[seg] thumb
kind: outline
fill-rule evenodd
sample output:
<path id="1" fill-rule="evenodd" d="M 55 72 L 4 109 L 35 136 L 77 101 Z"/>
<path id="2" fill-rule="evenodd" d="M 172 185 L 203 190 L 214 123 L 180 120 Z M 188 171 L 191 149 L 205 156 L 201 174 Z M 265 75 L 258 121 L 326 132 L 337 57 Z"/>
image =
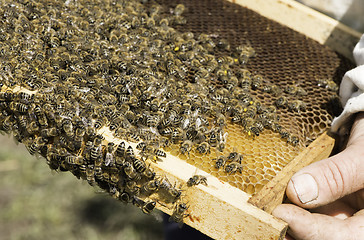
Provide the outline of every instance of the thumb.
<path id="1" fill-rule="evenodd" d="M 294 203 L 305 208 L 314 208 L 334 201 L 346 195 L 364 188 L 364 138 L 359 137 L 342 152 L 334 156 L 312 164 L 302 169 L 293 176 L 288 184 L 286 192 L 289 199 Z"/>
<path id="2" fill-rule="evenodd" d="M 337 218 L 325 215 L 315 213 L 311 213 L 306 210 L 290 204 L 283 204 L 276 207 L 272 213 L 275 216 L 287 222 L 289 225 L 288 233 L 297 239 L 307 240 L 338 239 L 363 239 L 364 233 L 363 223 L 364 219 L 364 213 L 361 211 L 357 212 L 355 215 L 344 220 Z"/>

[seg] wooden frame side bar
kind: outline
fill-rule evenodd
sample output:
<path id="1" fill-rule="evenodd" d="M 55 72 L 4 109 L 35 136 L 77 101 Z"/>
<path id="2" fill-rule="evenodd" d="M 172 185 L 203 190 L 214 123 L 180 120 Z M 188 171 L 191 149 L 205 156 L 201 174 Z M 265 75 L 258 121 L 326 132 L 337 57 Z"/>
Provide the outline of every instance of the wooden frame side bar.
<path id="1" fill-rule="evenodd" d="M 322 44 L 328 46 L 332 49 L 340 53 L 353 61 L 352 51 L 362 34 L 341 23 L 323 14 L 297 2 L 292 0 L 229 0 L 233 2 L 248 8 L 266 17 L 303 34 L 312 39 L 317 41 Z"/>

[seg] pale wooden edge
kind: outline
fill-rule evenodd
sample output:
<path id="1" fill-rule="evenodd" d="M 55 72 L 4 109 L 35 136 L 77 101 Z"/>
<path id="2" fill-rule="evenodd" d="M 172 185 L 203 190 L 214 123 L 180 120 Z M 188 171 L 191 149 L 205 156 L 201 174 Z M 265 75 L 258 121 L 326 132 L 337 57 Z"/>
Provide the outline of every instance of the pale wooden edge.
<path id="1" fill-rule="evenodd" d="M 322 44 L 327 46 L 353 61 L 352 51 L 356 43 L 359 41 L 361 34 L 353 29 L 321 13 L 293 0 L 228 0 L 248 8 L 260 14 L 265 17 L 275 21 L 292 29 L 303 34 L 312 39 Z"/>
<path id="2" fill-rule="evenodd" d="M 275 207 L 282 203 L 284 196 L 286 187 L 292 175 L 302 168 L 316 161 L 321 160 L 328 157 L 332 151 L 333 147 L 334 147 L 335 139 L 329 136 L 326 132 L 319 137 L 315 140 L 305 149 L 293 160 L 289 163 L 267 184 L 256 194 L 250 198 L 248 202 L 269 213 L 273 211 Z"/>

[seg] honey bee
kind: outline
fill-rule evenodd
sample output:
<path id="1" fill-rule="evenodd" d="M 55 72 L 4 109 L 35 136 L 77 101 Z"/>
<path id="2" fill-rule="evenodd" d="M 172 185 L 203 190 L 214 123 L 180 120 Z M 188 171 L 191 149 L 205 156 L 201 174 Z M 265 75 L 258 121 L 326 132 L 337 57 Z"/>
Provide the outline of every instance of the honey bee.
<path id="1" fill-rule="evenodd" d="M 137 173 L 135 169 L 130 162 L 125 162 L 123 166 L 123 168 L 124 172 L 129 179 L 133 179 L 135 180 L 139 178 L 139 174 Z"/>
<path id="2" fill-rule="evenodd" d="M 238 172 L 242 173 L 243 167 L 240 163 L 236 162 L 232 162 L 228 164 L 225 167 L 225 172 L 229 174 L 234 174 L 232 173 Z"/>
<path id="3" fill-rule="evenodd" d="M 162 181 L 160 183 L 160 189 L 164 189 L 168 194 L 171 198 L 173 203 L 174 202 L 178 200 L 176 199 L 179 199 L 182 193 L 182 191 L 178 189 L 174 186 L 172 186 L 172 185 L 166 177 L 164 177 Z"/>
<path id="4" fill-rule="evenodd" d="M 241 163 L 242 159 L 243 159 L 243 155 L 238 153 L 239 152 L 233 151 L 235 152 L 230 152 L 227 158 L 228 161 Z"/>
<path id="5" fill-rule="evenodd" d="M 307 95 L 307 91 L 304 89 L 300 87 L 297 87 L 297 90 L 296 95 L 299 96 L 303 96 Z"/>
<path id="6" fill-rule="evenodd" d="M 188 216 L 189 214 L 184 213 L 188 210 L 188 206 L 184 203 L 177 203 L 175 206 L 175 208 L 170 218 L 170 221 L 173 221 L 177 223 L 182 223 L 184 218 Z"/>
<path id="7" fill-rule="evenodd" d="M 157 179 L 153 179 L 153 180 L 147 182 L 142 185 L 141 189 L 145 194 L 149 195 L 155 192 L 159 189 L 160 183 L 161 182 Z"/>
<path id="8" fill-rule="evenodd" d="M 28 121 L 26 116 L 24 115 L 20 115 L 18 118 L 18 123 L 20 128 L 26 129 L 28 124 Z"/>
<path id="9" fill-rule="evenodd" d="M 196 119 L 196 126 L 197 128 L 201 126 L 209 126 L 209 122 L 206 117 L 200 116 Z M 197 121 L 200 121 L 200 123 L 199 125 Z"/>
<path id="10" fill-rule="evenodd" d="M 218 143 L 218 135 L 217 131 L 213 130 L 212 130 L 209 135 L 209 137 L 208 142 L 211 147 L 216 147 Z"/>
<path id="11" fill-rule="evenodd" d="M 120 180 L 120 177 L 118 172 L 112 172 L 110 175 L 110 179 L 113 184 L 117 184 Z"/>
<path id="12" fill-rule="evenodd" d="M 33 109 L 33 111 L 35 115 L 37 118 L 41 118 L 42 114 L 42 110 L 40 106 L 39 105 L 35 105 Z"/>
<path id="13" fill-rule="evenodd" d="M 155 172 L 148 167 L 140 174 L 147 179 L 151 180 L 154 179 L 154 178 L 156 174 Z"/>
<path id="14" fill-rule="evenodd" d="M 157 149 L 156 150 L 155 148 L 154 153 L 157 157 L 161 157 L 166 158 L 166 154 L 163 150 Z"/>
<path id="15" fill-rule="evenodd" d="M 297 86 L 293 85 L 289 85 L 284 88 L 284 92 L 288 94 L 295 95 L 297 91 Z"/>
<path id="16" fill-rule="evenodd" d="M 131 129 L 129 133 L 128 134 L 128 138 L 126 138 L 130 141 L 134 142 L 138 142 L 140 139 L 139 135 L 138 134 L 136 129 Z"/>
<path id="17" fill-rule="evenodd" d="M 299 142 L 299 140 L 297 136 L 294 136 L 290 135 L 287 139 L 287 143 L 289 143 L 293 145 L 293 146 L 297 146 Z"/>
<path id="18" fill-rule="evenodd" d="M 217 44 L 217 47 L 223 50 L 230 50 L 230 45 L 226 39 L 220 39 Z"/>
<path id="19" fill-rule="evenodd" d="M 338 85 L 333 81 L 331 80 L 329 81 L 328 82 L 326 88 L 330 91 L 337 92 L 339 89 Z"/>
<path id="20" fill-rule="evenodd" d="M 46 159 L 47 163 L 52 170 L 57 170 L 59 168 L 60 160 L 59 156 L 57 152 L 57 151 L 52 144 L 49 144 L 47 150 Z"/>
<path id="21" fill-rule="evenodd" d="M 289 139 L 290 137 L 291 136 L 289 132 L 284 129 L 281 128 L 279 132 L 280 135 L 282 139 Z"/>
<path id="22" fill-rule="evenodd" d="M 20 92 L 20 94 L 19 92 L 16 99 L 20 102 L 26 104 L 28 104 L 30 100 L 31 100 L 34 95 L 30 95 L 30 94 L 24 92 Z"/>
<path id="23" fill-rule="evenodd" d="M 173 13 L 178 16 L 183 14 L 183 13 L 185 10 L 185 6 L 182 4 L 178 4 L 174 9 Z"/>
<path id="24" fill-rule="evenodd" d="M 140 188 L 137 184 L 136 181 L 132 180 L 131 181 L 127 181 L 126 184 L 126 189 L 135 196 L 138 196 L 140 192 Z"/>
<path id="25" fill-rule="evenodd" d="M 129 193 L 128 193 L 124 191 L 124 192 L 121 193 L 119 197 L 120 201 L 121 201 L 126 204 L 130 202 L 131 197 L 130 197 Z"/>
<path id="26" fill-rule="evenodd" d="M 95 186 L 96 185 L 95 174 L 93 165 L 88 165 L 86 168 L 86 179 L 88 183 L 92 186 Z"/>
<path id="27" fill-rule="evenodd" d="M 39 127 L 36 121 L 31 121 L 27 127 L 26 129 L 29 134 L 31 135 L 39 131 Z M 7 125 L 7 121 L 5 121 L 9 118 L 6 118 L 3 123 L 2 126 L 2 127 L 6 132 L 5 126 Z"/>
<path id="28" fill-rule="evenodd" d="M 270 94 L 271 92 L 273 96 L 278 96 L 282 94 L 282 90 L 279 86 L 275 85 L 272 85 L 270 89 Z"/>
<path id="29" fill-rule="evenodd" d="M 30 143 L 32 144 L 28 145 L 28 150 L 31 155 L 33 155 L 37 152 L 38 152 L 40 148 L 46 144 L 48 142 L 46 138 L 41 137 L 37 137 Z"/>
<path id="30" fill-rule="evenodd" d="M 73 141 L 74 139 L 76 149 L 79 149 L 81 146 L 81 144 L 83 140 L 83 138 L 85 134 L 85 129 L 83 128 L 76 128 L 75 135 Z"/>
<path id="31" fill-rule="evenodd" d="M 155 127 L 159 124 L 160 120 L 158 117 L 154 116 L 148 116 L 146 120 L 146 125 L 149 127 Z"/>
<path id="32" fill-rule="evenodd" d="M 220 131 L 219 142 L 217 146 L 217 150 L 221 152 L 223 152 L 225 148 L 225 145 L 227 140 L 228 132 L 222 133 L 224 132 Z"/>
<path id="33" fill-rule="evenodd" d="M 272 93 L 273 89 L 272 91 L 272 85 L 269 85 L 267 84 L 263 86 L 262 90 L 263 92 Z"/>
<path id="34" fill-rule="evenodd" d="M 191 151 L 193 143 L 191 142 L 193 141 L 187 140 L 186 140 L 181 144 L 180 149 L 181 153 L 184 154 L 187 152 L 189 155 L 190 150 Z"/>
<path id="35" fill-rule="evenodd" d="M 241 122 L 242 118 L 242 117 L 239 113 L 235 113 L 232 117 L 231 120 L 233 123 L 237 123 Z"/>
<path id="36" fill-rule="evenodd" d="M 158 128 L 163 129 L 162 131 L 161 129 L 161 134 L 165 135 L 169 135 L 173 132 L 173 128 L 169 127 L 171 124 L 171 120 L 168 118 L 163 118 L 160 122 Z"/>
<path id="37" fill-rule="evenodd" d="M 278 107 L 286 107 L 286 106 L 288 102 L 287 98 L 283 96 L 279 97 L 275 102 L 275 105 Z"/>
<path id="38" fill-rule="evenodd" d="M 117 147 L 115 151 L 116 159 L 116 163 L 120 165 L 124 164 L 122 159 L 124 158 L 125 154 L 125 142 L 121 142 Z"/>
<path id="39" fill-rule="evenodd" d="M 338 89 L 338 86 L 337 85 L 334 81 L 327 79 L 319 79 L 318 82 L 318 86 L 323 87 L 329 90 L 330 91 L 334 91 L 335 93 Z"/>
<path id="40" fill-rule="evenodd" d="M 294 101 L 290 101 L 287 105 L 289 110 L 297 112 L 304 111 L 306 108 L 306 103 L 302 102 L 304 101 L 298 100 L 292 100 Z"/>
<path id="41" fill-rule="evenodd" d="M 10 110 L 14 112 L 20 113 L 21 114 L 25 114 L 28 110 L 28 106 L 22 103 L 15 102 L 11 102 L 9 105 Z"/>
<path id="42" fill-rule="evenodd" d="M 225 126 L 226 124 L 226 119 L 224 115 L 223 114 L 219 114 L 216 119 L 216 123 L 218 127 L 219 126 L 221 128 Z"/>
<path id="43" fill-rule="evenodd" d="M 142 207 L 142 212 L 146 214 L 150 214 L 154 209 L 156 205 L 156 202 L 154 201 L 148 201 L 150 202 L 145 202 Z"/>
<path id="44" fill-rule="evenodd" d="M 115 199 L 119 199 L 120 195 L 120 192 L 119 191 L 116 187 L 112 186 L 114 187 L 110 187 L 109 193 L 111 196 L 112 197 Z"/>
<path id="45" fill-rule="evenodd" d="M 274 132 L 280 132 L 282 128 L 283 127 L 279 126 L 281 125 L 275 122 L 272 122 L 271 126 L 270 124 L 270 129 Z"/>
<path id="46" fill-rule="evenodd" d="M 110 175 L 108 171 L 103 171 L 102 174 L 102 180 L 105 181 L 109 181 L 110 177 Z"/>
<path id="47" fill-rule="evenodd" d="M 42 129 L 40 132 L 41 136 L 46 138 L 48 137 L 52 137 L 57 136 L 58 133 L 56 128 L 55 127 L 51 127 L 51 128 Z"/>
<path id="48" fill-rule="evenodd" d="M 115 143 L 109 142 L 107 146 L 107 151 L 105 155 L 105 159 L 104 162 L 105 166 L 113 166 L 114 164 L 114 158 L 113 154 L 114 148 L 114 144 Z"/>
<path id="49" fill-rule="evenodd" d="M 74 165 L 82 165 L 84 162 L 84 158 L 81 156 L 70 155 L 65 157 L 65 161 L 69 164 Z"/>
<path id="50" fill-rule="evenodd" d="M 227 157 L 226 157 L 222 155 L 220 155 L 216 160 L 215 164 L 215 168 L 219 169 L 224 166 L 227 161 Z"/>
<path id="51" fill-rule="evenodd" d="M 176 144 L 183 140 L 183 130 L 180 128 L 174 128 L 174 129 L 171 135 L 171 141 L 175 144 Z"/>
<path id="52" fill-rule="evenodd" d="M 144 161 L 140 159 L 136 158 L 135 158 L 133 162 L 135 170 L 139 173 L 143 173 L 146 169 L 146 165 Z"/>
<path id="53" fill-rule="evenodd" d="M 259 88 L 261 85 L 263 78 L 261 75 L 256 75 L 254 76 L 253 76 L 251 84 L 252 88 L 253 90 L 254 88 L 254 90 Z"/>
<path id="54" fill-rule="evenodd" d="M 143 150 L 143 148 L 144 150 L 147 145 L 145 142 L 141 142 L 137 144 L 136 149 L 144 151 Z"/>
<path id="55" fill-rule="evenodd" d="M 289 85 L 285 87 L 284 92 L 288 94 L 302 96 L 307 94 L 307 93 L 303 88 L 299 87 L 298 87 L 295 85 Z"/>
<path id="56" fill-rule="evenodd" d="M 92 162 L 99 162 L 101 158 L 102 160 L 101 144 L 95 144 L 91 147 L 90 152 L 90 158 Z"/>
<path id="57" fill-rule="evenodd" d="M 206 154 L 210 153 L 210 146 L 207 142 L 203 142 L 197 146 L 197 151 L 201 154 Z"/>
<path id="58" fill-rule="evenodd" d="M 4 101 L 9 102 L 13 101 L 15 97 L 15 94 L 14 93 L 10 91 L 5 91 L 7 92 L 0 92 L 0 101 Z"/>
<path id="59" fill-rule="evenodd" d="M 119 129 L 119 127 L 123 121 L 123 118 L 120 116 L 119 116 L 115 118 L 111 121 L 109 128 L 112 131 L 116 130 L 118 127 Z"/>
<path id="60" fill-rule="evenodd" d="M 245 77 L 241 79 L 240 80 L 240 85 L 243 90 L 248 91 L 249 91 L 252 84 L 252 82 L 250 78 L 251 77 Z"/>
<path id="61" fill-rule="evenodd" d="M 154 19 L 152 18 L 148 18 L 146 21 L 146 26 L 147 28 L 151 28 L 155 27 L 156 24 Z"/>
<path id="62" fill-rule="evenodd" d="M 132 146 L 128 146 L 128 147 L 125 152 L 125 156 L 127 160 L 131 160 L 136 158 L 135 157 L 134 151 Z"/>
<path id="63" fill-rule="evenodd" d="M 251 105 L 243 109 L 244 115 L 244 117 L 251 118 L 255 118 L 257 113 L 257 107 L 253 105 Z"/>
<path id="64" fill-rule="evenodd" d="M 141 152 L 142 156 L 146 157 L 148 160 L 148 158 L 154 161 L 160 160 L 159 157 L 166 157 L 166 153 L 163 151 L 154 147 L 155 146 L 147 145 Z"/>
<path id="65" fill-rule="evenodd" d="M 150 106 L 150 110 L 153 112 L 157 112 L 159 108 L 160 104 L 160 100 L 157 98 L 156 98 L 152 100 Z"/>
<path id="66" fill-rule="evenodd" d="M 250 128 L 248 132 L 249 133 L 247 134 L 252 133 L 256 136 L 259 136 L 262 131 L 264 130 L 264 126 L 262 122 L 260 121 L 255 121 L 253 126 L 251 127 Z"/>
<path id="67" fill-rule="evenodd" d="M 72 121 L 69 119 L 64 119 L 62 123 L 62 127 L 64 131 L 68 137 L 73 138 L 74 136 L 74 131 Z"/>
<path id="68" fill-rule="evenodd" d="M 208 185 L 207 182 L 207 178 L 205 176 L 199 175 L 195 175 L 190 178 L 189 179 L 187 182 L 187 186 L 190 187 L 195 185 L 202 184 L 206 186 Z"/>
<path id="69" fill-rule="evenodd" d="M 249 130 L 253 125 L 255 121 L 253 118 L 244 117 L 241 122 L 241 123 L 245 130 Z"/>

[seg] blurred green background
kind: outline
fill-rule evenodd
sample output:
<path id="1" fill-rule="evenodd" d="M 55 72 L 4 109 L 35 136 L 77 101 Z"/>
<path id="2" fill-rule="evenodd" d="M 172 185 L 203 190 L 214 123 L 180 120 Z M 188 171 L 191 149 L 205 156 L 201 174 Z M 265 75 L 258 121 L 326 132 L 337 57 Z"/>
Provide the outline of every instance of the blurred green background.
<path id="1" fill-rule="evenodd" d="M 12 137 L 0 135 L 0 240 L 17 239 L 34 239 L 38 240 L 47 239 L 89 239 L 113 239 L 144 240 L 163 239 L 163 231 L 160 212 L 155 211 L 150 215 L 143 214 L 141 210 L 131 205 L 125 205 L 113 199 L 106 194 L 101 192 L 96 188 L 89 186 L 87 182 L 78 179 L 69 173 L 51 171 L 43 158 L 37 158 L 29 154 L 23 144 L 16 145 Z"/>

